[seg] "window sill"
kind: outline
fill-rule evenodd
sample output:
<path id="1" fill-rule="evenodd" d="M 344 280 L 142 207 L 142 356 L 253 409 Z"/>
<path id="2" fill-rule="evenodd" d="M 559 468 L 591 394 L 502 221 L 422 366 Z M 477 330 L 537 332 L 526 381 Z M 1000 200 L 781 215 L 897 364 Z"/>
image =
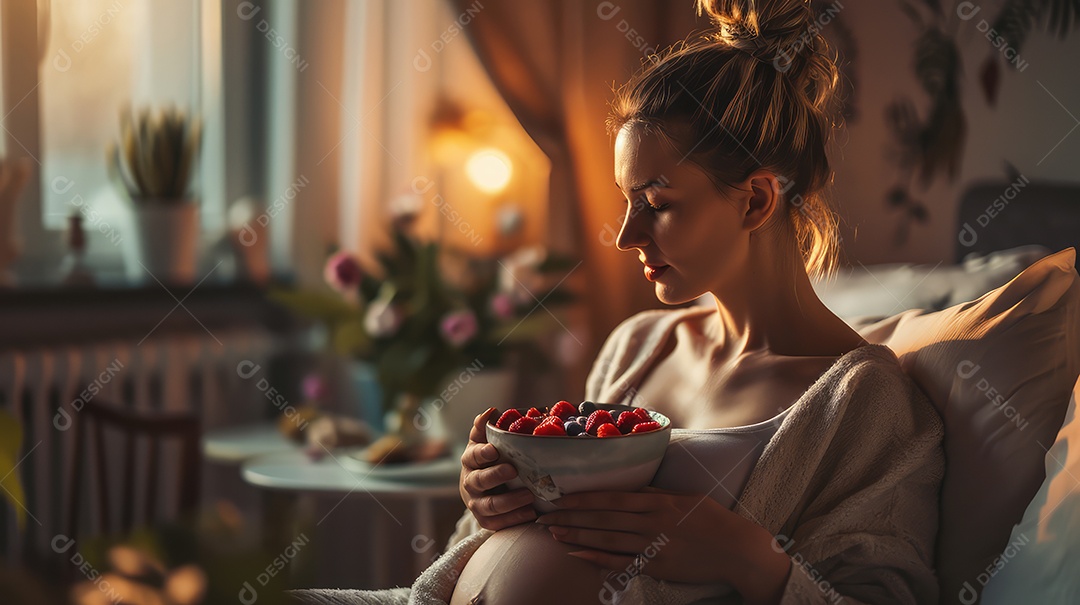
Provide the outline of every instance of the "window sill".
<path id="1" fill-rule="evenodd" d="M 288 311 L 267 298 L 266 289 L 248 284 L 204 284 L 196 288 L 167 288 L 155 284 L 148 286 L 74 287 L 41 287 L 0 290 L 0 304 L 4 309 L 0 322 L 0 333 L 4 334 L 4 348 L 21 348 L 118 340 L 142 340 L 150 336 L 161 337 L 172 334 L 210 334 L 256 328 L 281 333 L 297 325 Z"/>

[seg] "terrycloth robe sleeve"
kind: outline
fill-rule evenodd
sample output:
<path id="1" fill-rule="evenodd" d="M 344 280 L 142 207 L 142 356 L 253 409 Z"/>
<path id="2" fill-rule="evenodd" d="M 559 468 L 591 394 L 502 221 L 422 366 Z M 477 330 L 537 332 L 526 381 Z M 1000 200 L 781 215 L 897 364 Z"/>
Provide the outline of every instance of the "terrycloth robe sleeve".
<path id="1" fill-rule="evenodd" d="M 934 573 L 934 546 L 938 523 L 940 487 L 944 472 L 943 429 L 939 414 L 914 383 L 899 371 L 876 363 L 848 374 L 835 395 L 844 403 L 839 422 L 831 426 L 810 424 L 806 428 L 823 427 L 824 431 L 808 431 L 777 437 L 812 443 L 828 443 L 804 491 L 805 495 L 775 535 L 794 562 L 782 598 L 782 604 L 871 603 L 938 603 L 938 583 Z M 762 485 L 762 492 L 744 505 L 752 506 L 767 499 L 781 497 L 779 491 L 790 488 L 787 472 L 780 470 L 747 487 L 745 494 Z"/>

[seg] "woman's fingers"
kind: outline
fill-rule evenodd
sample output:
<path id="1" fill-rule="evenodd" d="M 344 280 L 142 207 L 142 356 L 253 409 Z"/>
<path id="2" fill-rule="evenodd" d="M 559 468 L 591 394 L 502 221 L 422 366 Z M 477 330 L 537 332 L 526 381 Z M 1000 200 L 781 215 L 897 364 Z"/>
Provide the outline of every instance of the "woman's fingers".
<path id="1" fill-rule="evenodd" d="M 466 448 L 462 455 L 461 460 L 462 466 L 467 469 L 472 470 L 484 468 L 491 466 L 497 462 L 499 455 L 497 450 L 494 445 L 486 443 L 471 443 Z"/>
<path id="2" fill-rule="evenodd" d="M 529 505 L 521 507 L 510 512 L 492 517 L 477 517 L 478 522 L 483 528 L 495 531 L 523 523 L 530 522 L 536 518 L 536 513 L 532 507 L 531 500 Z"/>
<path id="3" fill-rule="evenodd" d="M 484 517 L 497 517 L 527 506 L 531 509 L 533 501 L 533 495 L 525 487 L 501 494 L 486 495 L 473 498 L 466 503 L 468 508 L 477 518 Z"/>
<path id="4" fill-rule="evenodd" d="M 465 476 L 463 482 L 464 487 L 474 496 L 481 496 L 486 492 L 502 485 L 517 476 L 517 471 L 511 464 L 504 463 L 469 472 Z"/>
<path id="5" fill-rule="evenodd" d="M 544 514 L 538 518 L 538 523 L 553 526 L 561 526 L 627 532 L 642 534 L 648 532 L 648 519 L 646 515 L 635 513 L 601 511 L 569 510 L 561 510 Z"/>
<path id="6" fill-rule="evenodd" d="M 475 417 L 473 427 L 471 428 L 469 437 L 470 441 L 477 443 L 487 443 L 485 426 L 489 417 L 497 408 L 491 407 Z"/>

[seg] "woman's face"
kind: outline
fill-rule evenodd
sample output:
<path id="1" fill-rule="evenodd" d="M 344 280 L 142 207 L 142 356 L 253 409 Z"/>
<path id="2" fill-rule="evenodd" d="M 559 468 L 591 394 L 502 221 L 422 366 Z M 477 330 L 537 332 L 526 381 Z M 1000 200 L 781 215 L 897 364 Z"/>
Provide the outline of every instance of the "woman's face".
<path id="1" fill-rule="evenodd" d="M 646 279 L 654 280 L 657 297 L 666 304 L 678 304 L 692 300 L 707 292 L 718 295 L 739 282 L 740 268 L 747 266 L 749 233 L 745 226 L 744 208 L 750 195 L 736 191 L 723 195 L 699 167 L 687 160 L 662 137 L 646 132 L 642 125 L 632 124 L 620 129 L 615 142 L 615 181 L 628 202 L 621 230 L 616 241 L 619 250 L 637 250 Z"/>

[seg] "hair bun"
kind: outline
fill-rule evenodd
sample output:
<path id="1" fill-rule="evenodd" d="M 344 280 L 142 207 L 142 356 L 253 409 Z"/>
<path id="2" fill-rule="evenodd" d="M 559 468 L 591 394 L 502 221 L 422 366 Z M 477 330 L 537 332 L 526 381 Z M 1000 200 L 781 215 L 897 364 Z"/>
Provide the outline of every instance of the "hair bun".
<path id="1" fill-rule="evenodd" d="M 813 17 L 808 0 L 696 0 L 698 16 L 706 13 L 718 31 L 711 37 L 716 41 L 746 52 L 765 62 L 771 62 L 784 53 L 786 48 L 792 47 L 798 39 L 809 31 Z"/>

